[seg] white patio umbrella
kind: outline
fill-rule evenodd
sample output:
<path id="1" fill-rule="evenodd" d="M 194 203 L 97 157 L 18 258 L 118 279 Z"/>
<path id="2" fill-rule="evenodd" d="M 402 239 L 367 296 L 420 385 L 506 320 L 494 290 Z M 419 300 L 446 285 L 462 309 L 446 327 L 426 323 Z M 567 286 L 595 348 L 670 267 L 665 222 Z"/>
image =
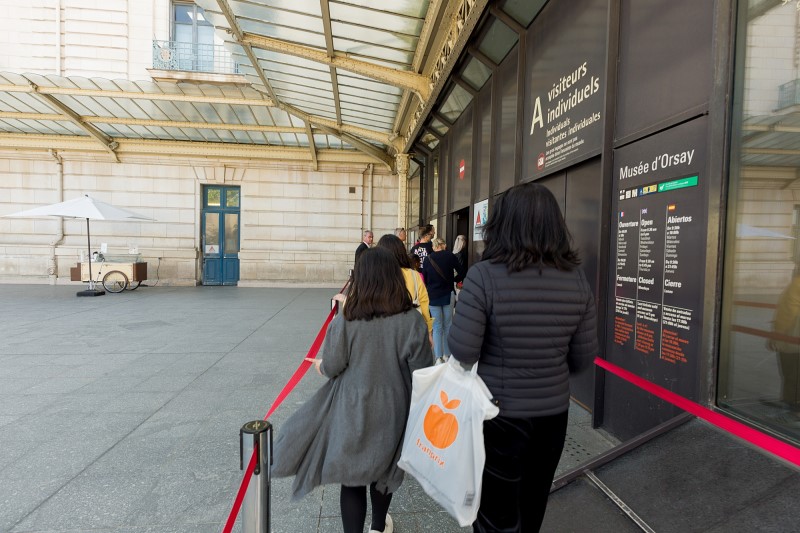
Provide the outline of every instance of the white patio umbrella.
<path id="1" fill-rule="evenodd" d="M 39 207 L 7 215 L 5 217 L 34 217 L 51 216 L 67 218 L 85 218 L 87 227 L 87 252 L 88 250 L 90 280 L 88 290 L 79 292 L 78 296 L 95 296 L 104 294 L 103 290 L 97 289 L 91 275 L 91 249 L 89 220 L 112 220 L 116 221 L 133 220 L 153 220 L 153 219 L 122 208 L 117 207 L 85 195 L 74 199 L 54 204 Z"/>

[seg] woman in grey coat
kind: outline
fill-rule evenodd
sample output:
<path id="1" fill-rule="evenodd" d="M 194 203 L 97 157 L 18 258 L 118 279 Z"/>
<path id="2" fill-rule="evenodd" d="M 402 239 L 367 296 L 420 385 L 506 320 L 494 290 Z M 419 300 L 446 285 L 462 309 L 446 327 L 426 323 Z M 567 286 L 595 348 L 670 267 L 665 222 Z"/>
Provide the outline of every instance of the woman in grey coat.
<path id="1" fill-rule="evenodd" d="M 480 361 L 478 370 L 500 410 L 497 417 L 484 423 L 485 464 L 479 514 L 473 525 L 474 532 L 530 533 L 538 531 L 544 517 L 550 486 L 564 446 L 570 397 L 569 374 L 587 366 L 597 353 L 594 298 L 575 251 L 571 248 L 570 237 L 557 203 L 551 192 L 541 184 L 529 183 L 512 187 L 497 202 L 484 231 L 485 249 L 481 261 L 470 269 L 464 282 L 448 338 L 453 357 L 468 365 Z"/>
<path id="2" fill-rule="evenodd" d="M 274 450 L 273 476 L 284 477 L 294 475 L 293 496 L 298 499 L 319 485 L 335 483 L 341 484 L 340 506 L 345 533 L 361 533 L 365 522 L 367 485 L 372 503 L 372 532 L 392 533 L 392 524 L 387 512 L 393 493 L 402 484 L 403 472 L 397 467 L 410 403 L 412 371 L 431 365 L 432 356 L 426 323 L 411 301 L 400 267 L 392 254 L 382 247 L 364 251 L 355 267 L 352 284 L 342 313 L 330 323 L 319 359 L 315 361 L 318 372 L 329 379 L 313 396 L 278 429 Z"/>

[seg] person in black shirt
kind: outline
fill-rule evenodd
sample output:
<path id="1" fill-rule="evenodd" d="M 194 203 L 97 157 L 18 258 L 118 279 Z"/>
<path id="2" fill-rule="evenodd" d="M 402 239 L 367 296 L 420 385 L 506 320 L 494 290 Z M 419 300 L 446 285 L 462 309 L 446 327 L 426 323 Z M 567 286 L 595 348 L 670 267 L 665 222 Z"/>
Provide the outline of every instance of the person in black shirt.
<path id="1" fill-rule="evenodd" d="M 411 252 L 419 257 L 420 261 L 420 267 L 419 271 L 422 272 L 425 265 L 425 258 L 433 252 L 433 248 L 431 244 L 431 241 L 435 235 L 435 228 L 429 224 L 428 225 L 420 226 L 419 231 L 419 241 L 412 247 Z"/>
<path id="2" fill-rule="evenodd" d="M 373 242 L 373 232 L 370 230 L 365 230 L 363 234 L 363 240 L 357 248 L 355 252 L 355 257 L 354 264 L 357 263 L 359 257 L 363 252 L 371 247 Z"/>
<path id="3" fill-rule="evenodd" d="M 450 354 L 447 338 L 453 314 L 452 299 L 454 283 L 463 279 L 466 273 L 466 268 L 460 263 L 452 252 L 446 250 L 446 245 L 444 239 L 438 238 L 433 240 L 433 253 L 428 256 L 423 267 L 423 271 L 430 301 L 429 306 L 431 315 L 434 320 L 433 327 L 434 356 L 437 362 L 443 362 Z"/>

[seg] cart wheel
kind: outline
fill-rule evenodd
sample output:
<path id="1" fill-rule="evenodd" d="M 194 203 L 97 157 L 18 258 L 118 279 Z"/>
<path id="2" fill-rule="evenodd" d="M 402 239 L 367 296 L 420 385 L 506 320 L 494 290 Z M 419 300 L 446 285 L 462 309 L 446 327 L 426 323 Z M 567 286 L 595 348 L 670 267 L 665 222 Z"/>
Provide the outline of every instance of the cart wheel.
<path id="1" fill-rule="evenodd" d="M 133 290 L 137 289 L 141 284 L 143 282 L 139 281 L 130 281 L 127 287 L 127 289 L 132 291 Z"/>
<path id="2" fill-rule="evenodd" d="M 103 286 L 108 292 L 115 293 L 123 292 L 128 284 L 128 277 L 121 271 L 114 270 L 107 273 L 103 278 Z"/>

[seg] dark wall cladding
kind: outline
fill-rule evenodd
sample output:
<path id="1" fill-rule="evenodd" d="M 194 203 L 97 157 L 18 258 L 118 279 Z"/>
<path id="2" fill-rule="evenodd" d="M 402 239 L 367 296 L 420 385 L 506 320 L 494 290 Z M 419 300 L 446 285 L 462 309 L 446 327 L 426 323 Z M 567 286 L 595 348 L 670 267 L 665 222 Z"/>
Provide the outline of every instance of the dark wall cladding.
<path id="1" fill-rule="evenodd" d="M 470 104 L 464 111 L 452 128 L 452 141 L 450 163 L 448 178 L 450 186 L 450 212 L 469 206 L 471 201 L 472 177 L 474 172 L 472 159 L 473 155 L 473 113 L 474 105 Z"/>
<path id="2" fill-rule="evenodd" d="M 617 116 L 615 139 L 627 141 L 629 137 L 656 129 L 687 118 L 686 114 L 696 109 L 698 115 L 707 104 L 712 84 L 712 35 L 714 2 L 691 0 L 623 0 L 621 5 Z"/>
<path id="3" fill-rule="evenodd" d="M 489 197 L 489 188 L 491 153 L 492 99 L 492 79 L 490 79 L 481 91 L 477 97 L 475 111 L 478 123 L 477 138 L 474 144 L 477 155 L 476 165 L 474 174 L 475 202 Z"/>
<path id="4" fill-rule="evenodd" d="M 523 180 L 534 179 L 577 162 L 599 152 L 602 146 L 604 97 L 606 84 L 605 75 L 605 62 L 607 35 L 608 0 L 574 0 L 566 10 L 563 2 L 550 2 L 536 18 L 527 33 L 526 69 L 524 87 L 525 92 L 522 167 Z"/>
<path id="5" fill-rule="evenodd" d="M 492 192 L 496 193 L 504 191 L 516 183 L 516 145 L 517 127 L 518 45 L 507 56 L 494 75 L 496 79 L 495 87 L 497 108 L 494 113 L 495 127 L 494 143 L 495 148 L 493 152 L 496 156 L 496 160 L 493 169 L 495 179 L 491 182 Z"/>
<path id="6" fill-rule="evenodd" d="M 449 166 L 450 156 L 450 146 L 452 143 L 452 134 L 448 132 L 448 135 L 444 138 L 440 144 L 440 175 L 438 197 L 438 203 L 434 208 L 436 214 L 441 215 L 447 207 L 446 204 L 448 182 L 450 178 Z"/>

